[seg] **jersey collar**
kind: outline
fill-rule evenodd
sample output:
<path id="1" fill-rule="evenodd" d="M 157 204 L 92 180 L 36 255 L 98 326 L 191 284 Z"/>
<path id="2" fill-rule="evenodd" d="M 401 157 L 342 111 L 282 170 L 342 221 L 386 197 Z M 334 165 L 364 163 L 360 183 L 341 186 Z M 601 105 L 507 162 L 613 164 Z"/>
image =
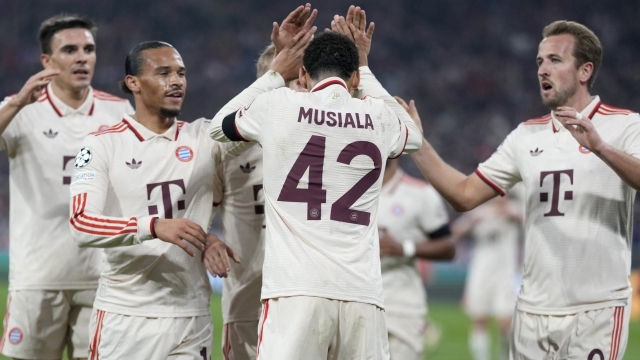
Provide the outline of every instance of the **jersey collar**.
<path id="1" fill-rule="evenodd" d="M 90 116 L 93 114 L 94 106 L 94 100 L 93 91 L 92 87 L 89 87 L 89 91 L 85 100 L 79 108 L 75 109 L 67 105 L 60 99 L 55 95 L 52 89 L 52 84 L 50 83 L 44 90 L 49 103 L 57 114 L 61 117 L 63 117 L 74 114 L 80 114 L 86 116 Z"/>
<path id="2" fill-rule="evenodd" d="M 157 137 L 166 139 L 170 141 L 177 141 L 181 128 L 185 122 L 176 120 L 172 125 L 166 132 L 162 134 L 158 134 L 148 129 L 130 116 L 125 114 L 123 120 L 122 120 L 141 142 L 150 140 Z"/>
<path id="3" fill-rule="evenodd" d="M 317 84 L 312 88 L 311 92 L 314 92 L 322 90 L 333 85 L 337 85 L 341 86 L 346 90 L 347 90 L 347 86 L 345 81 L 342 79 L 338 77 L 330 77 L 328 78 L 323 80 Z"/>
<path id="4" fill-rule="evenodd" d="M 600 98 L 596 95 L 597 96 L 593 96 L 591 101 L 581 112 L 582 116 L 590 119 L 591 120 L 599 108 L 601 104 Z M 556 133 L 562 131 L 567 131 L 566 129 L 559 120 L 555 118 L 555 117 L 552 111 L 551 115 L 552 119 L 552 124 L 553 132 Z"/>

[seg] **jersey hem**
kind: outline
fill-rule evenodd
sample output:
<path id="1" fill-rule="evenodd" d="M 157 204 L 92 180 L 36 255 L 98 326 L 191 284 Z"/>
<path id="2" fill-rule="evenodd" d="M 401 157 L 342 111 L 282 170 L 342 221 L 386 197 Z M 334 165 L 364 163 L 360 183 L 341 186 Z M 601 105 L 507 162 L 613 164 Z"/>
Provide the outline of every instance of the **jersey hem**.
<path id="1" fill-rule="evenodd" d="M 285 297 L 304 296 L 315 297 L 333 300 L 353 302 L 363 303 L 368 304 L 374 305 L 384 310 L 385 308 L 383 304 L 383 301 L 369 297 L 356 298 L 354 297 L 334 295 L 322 294 L 311 292 L 303 292 L 295 291 L 287 292 L 269 293 L 263 291 L 263 294 L 261 296 L 261 300 L 265 300 Z"/>
<path id="2" fill-rule="evenodd" d="M 97 300 L 94 304 L 94 309 L 117 314 L 130 316 L 147 317 L 176 318 L 200 316 L 210 315 L 209 308 L 184 311 L 175 311 L 175 309 L 168 309 L 164 311 L 139 311 L 137 309 L 113 306 L 106 306 L 103 304 L 99 304 Z"/>
<path id="3" fill-rule="evenodd" d="M 10 281 L 9 286 L 9 291 L 20 290 L 47 290 L 51 291 L 60 290 L 77 290 L 98 289 L 98 282 L 97 280 L 94 282 L 85 283 L 63 284 L 54 284 L 50 283 L 40 284 L 39 283 L 33 284 L 15 284 Z"/>
<path id="4" fill-rule="evenodd" d="M 570 315 L 583 312 L 603 309 L 606 308 L 621 306 L 626 306 L 629 300 L 622 299 L 618 300 L 613 300 L 596 303 L 568 307 L 559 309 L 560 308 L 541 308 L 524 304 L 518 301 L 515 308 L 520 311 L 537 315 L 549 315 L 553 316 L 558 315 Z"/>

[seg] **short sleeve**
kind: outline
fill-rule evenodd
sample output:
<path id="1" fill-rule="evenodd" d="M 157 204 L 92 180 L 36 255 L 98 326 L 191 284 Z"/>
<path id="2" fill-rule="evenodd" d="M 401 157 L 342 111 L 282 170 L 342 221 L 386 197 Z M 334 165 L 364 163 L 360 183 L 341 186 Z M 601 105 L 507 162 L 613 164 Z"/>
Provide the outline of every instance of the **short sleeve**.
<path id="1" fill-rule="evenodd" d="M 442 198 L 432 186 L 427 186 L 422 192 L 421 200 L 422 206 L 422 210 L 419 216 L 419 226 L 424 233 L 428 235 L 449 224 L 449 219 L 445 205 L 445 204 Z"/>
<path id="2" fill-rule="evenodd" d="M 517 164 L 516 153 L 518 128 L 510 133 L 503 142 L 488 160 L 478 166 L 476 173 L 479 177 L 495 190 L 503 196 L 509 189 L 522 180 L 520 172 Z"/>
<path id="3" fill-rule="evenodd" d="M 269 111 L 269 100 L 271 93 L 266 93 L 258 96 L 250 103 L 240 108 L 235 115 L 235 124 L 237 134 L 246 141 L 261 141 L 262 127 L 268 117 Z"/>
<path id="4" fill-rule="evenodd" d="M 385 105 L 385 114 L 384 112 L 385 119 L 389 125 L 387 126 L 388 131 L 387 138 L 390 139 L 388 158 L 396 158 L 403 154 L 407 142 L 409 133 L 407 127 L 400 121 L 398 117 L 392 109 Z"/>
<path id="5" fill-rule="evenodd" d="M 22 127 L 24 119 L 22 117 L 22 111 L 20 111 L 11 121 L 5 130 L 0 137 L 0 150 L 5 150 L 9 156 L 9 157 L 13 157 L 15 154 L 21 137 L 23 136 Z M 0 109 L 1 108 L 7 105 L 11 97 L 7 97 L 0 105 Z"/>
<path id="6" fill-rule="evenodd" d="M 639 114 L 628 115 L 630 116 L 629 123 L 624 132 L 623 136 L 622 151 L 636 158 L 640 158 L 640 115 Z"/>

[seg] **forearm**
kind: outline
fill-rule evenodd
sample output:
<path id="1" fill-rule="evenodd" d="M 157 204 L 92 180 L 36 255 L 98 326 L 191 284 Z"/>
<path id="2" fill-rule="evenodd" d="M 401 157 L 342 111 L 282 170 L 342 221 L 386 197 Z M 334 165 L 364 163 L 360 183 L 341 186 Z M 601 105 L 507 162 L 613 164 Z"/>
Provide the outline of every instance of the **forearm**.
<path id="1" fill-rule="evenodd" d="M 600 149 L 594 150 L 594 154 L 604 161 L 623 181 L 637 191 L 640 191 L 640 159 L 634 157 L 607 144 L 603 144 Z"/>
<path id="2" fill-rule="evenodd" d="M 21 109 L 21 107 L 12 103 L 11 101 L 10 101 L 0 108 L 0 135 L 2 135 L 11 122 L 19 112 Z"/>
<path id="3" fill-rule="evenodd" d="M 70 226 L 72 237 L 78 246 L 82 248 L 88 247 L 101 248 L 108 248 L 134 245 L 139 244 L 143 241 L 155 238 L 153 226 L 155 217 L 135 217 L 127 218 L 107 217 L 95 214 L 88 214 L 83 211 L 75 211 L 70 218 Z"/>
<path id="4" fill-rule="evenodd" d="M 456 250 L 455 245 L 451 237 L 447 237 L 446 239 L 439 239 L 436 241 L 426 241 L 422 243 L 416 245 L 416 252 L 415 256 L 422 259 L 429 260 L 452 260 L 455 256 Z"/>
<path id="5" fill-rule="evenodd" d="M 423 144 L 419 151 L 412 154 L 414 160 L 423 175 L 427 180 L 451 205 L 455 210 L 460 212 L 470 210 L 496 195 L 491 189 L 477 192 L 469 185 L 471 177 L 463 174 L 446 163 L 441 158 L 429 143 L 423 139 Z"/>
<path id="6" fill-rule="evenodd" d="M 215 140 L 223 142 L 231 141 L 224 133 L 222 129 L 222 125 L 224 118 L 230 114 L 235 113 L 241 106 L 249 106 L 255 98 L 262 94 L 285 85 L 284 79 L 276 72 L 270 70 L 264 75 L 257 80 L 230 101 L 215 115 L 209 126 L 209 135 Z"/>
<path id="7" fill-rule="evenodd" d="M 385 103 L 396 115 L 406 127 L 408 132 L 408 136 L 405 148 L 403 153 L 412 153 L 418 150 L 422 143 L 422 134 L 409 114 L 386 90 L 379 82 L 371 71 L 367 66 L 362 66 L 359 68 L 361 77 L 359 89 L 363 96 L 370 96 L 376 98 L 382 99 Z"/>

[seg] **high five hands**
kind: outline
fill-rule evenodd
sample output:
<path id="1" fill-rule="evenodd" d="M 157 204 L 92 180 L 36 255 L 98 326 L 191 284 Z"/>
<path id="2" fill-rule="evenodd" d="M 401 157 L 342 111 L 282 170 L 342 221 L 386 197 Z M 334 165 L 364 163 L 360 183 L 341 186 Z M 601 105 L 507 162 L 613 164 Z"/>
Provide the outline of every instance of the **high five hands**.
<path id="1" fill-rule="evenodd" d="M 347 36 L 354 41 L 359 52 L 360 62 L 360 66 L 368 66 L 368 55 L 370 51 L 372 38 L 375 28 L 375 23 L 371 22 L 367 28 L 365 11 L 358 7 L 352 5 L 349 7 L 346 18 L 342 16 L 335 15 L 331 23 L 331 30 L 325 28 L 325 31 L 333 31 Z"/>

